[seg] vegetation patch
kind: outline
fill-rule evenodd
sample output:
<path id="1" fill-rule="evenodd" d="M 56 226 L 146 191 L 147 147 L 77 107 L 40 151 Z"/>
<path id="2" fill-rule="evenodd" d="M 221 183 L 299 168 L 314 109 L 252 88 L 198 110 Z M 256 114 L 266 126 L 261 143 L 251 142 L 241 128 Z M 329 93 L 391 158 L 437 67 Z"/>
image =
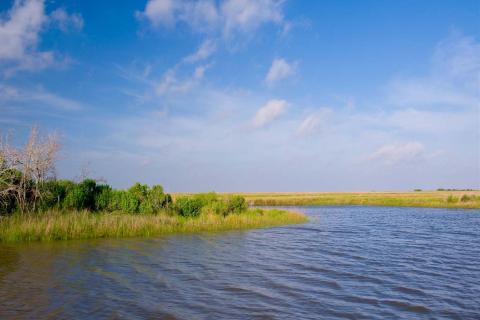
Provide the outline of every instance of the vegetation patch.
<path id="1" fill-rule="evenodd" d="M 64 211 L 52 210 L 40 213 L 26 215 L 17 213 L 7 217 L 0 218 L 0 242 L 41 241 L 100 238 L 143 237 L 182 233 L 206 231 L 220 231 L 270 227 L 289 224 L 303 223 L 307 221 L 306 216 L 301 213 L 291 211 L 277 210 L 249 209 L 240 213 L 230 214 L 226 216 L 213 213 L 208 210 L 204 210 L 196 217 L 192 218 L 166 212 L 162 212 L 155 214 L 130 214 L 122 212 L 94 212 L 85 210 L 79 211 Z"/>
<path id="2" fill-rule="evenodd" d="M 334 193 L 328 192 L 282 193 L 241 193 L 240 195 L 245 198 L 249 204 L 260 206 L 264 205 L 271 206 L 284 206 L 289 205 L 296 206 L 319 205 L 359 205 L 392 206 L 427 207 L 448 208 L 480 208 L 480 191 L 476 190 L 451 190 L 449 191 L 420 191 L 406 192 L 338 192 Z"/>
<path id="3" fill-rule="evenodd" d="M 114 237 L 147 236 L 179 232 L 212 231 L 263 227 L 305 222 L 306 218 L 303 214 L 278 210 L 249 209 L 246 201 L 243 197 L 234 195 L 220 196 L 214 192 L 177 197 L 174 201 L 170 195 L 166 193 L 161 185 L 150 186 L 138 183 L 125 190 L 114 189 L 106 183 L 99 183 L 93 179 L 84 179 L 79 182 L 55 179 L 54 167 L 59 145 L 56 136 L 41 137 L 35 128 L 27 143 L 20 148 L 8 143 L 8 139 L 0 139 L 0 242 L 71 239 Z"/>

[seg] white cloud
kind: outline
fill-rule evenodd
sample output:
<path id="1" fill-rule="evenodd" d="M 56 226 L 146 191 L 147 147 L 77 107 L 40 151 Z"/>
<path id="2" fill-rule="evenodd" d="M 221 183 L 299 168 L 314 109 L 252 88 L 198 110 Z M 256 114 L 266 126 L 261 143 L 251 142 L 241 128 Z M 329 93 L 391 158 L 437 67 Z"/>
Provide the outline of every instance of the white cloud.
<path id="1" fill-rule="evenodd" d="M 151 0 L 147 2 L 143 15 L 154 25 L 157 26 L 161 25 L 168 26 L 172 26 L 175 22 L 175 15 L 174 17 L 175 9 L 175 2 L 172 0 Z"/>
<path id="2" fill-rule="evenodd" d="M 272 64 L 265 78 L 265 81 L 268 86 L 272 86 L 279 81 L 293 75 L 295 72 L 296 67 L 295 63 L 289 63 L 283 59 L 279 58 L 273 60 Z"/>
<path id="3" fill-rule="evenodd" d="M 158 95 L 163 95 L 186 92 L 190 90 L 202 80 L 205 74 L 205 72 L 209 67 L 209 65 L 202 65 L 196 67 L 191 75 L 187 78 L 181 79 L 177 76 L 177 72 L 175 67 L 167 71 L 158 85 L 156 85 L 156 90 L 155 90 Z"/>
<path id="4" fill-rule="evenodd" d="M 53 11 L 50 15 L 52 22 L 57 24 L 60 30 L 64 32 L 71 30 L 79 31 L 83 29 L 84 23 L 83 17 L 77 13 L 69 14 L 64 8 L 60 8 Z"/>
<path id="5" fill-rule="evenodd" d="M 215 52 L 216 48 L 216 44 L 213 40 L 209 39 L 203 42 L 200 46 L 197 51 L 190 55 L 184 58 L 185 63 L 193 63 L 206 59 L 212 55 Z"/>
<path id="6" fill-rule="evenodd" d="M 0 84 L 0 107 L 4 104 L 8 102 L 36 102 L 51 107 L 68 111 L 76 111 L 80 110 L 84 108 L 83 104 L 74 100 L 63 97 L 41 89 L 31 90 L 24 89 L 20 89 L 10 86 Z"/>
<path id="7" fill-rule="evenodd" d="M 217 5 L 214 0 L 204 0 L 198 1 L 180 0 L 176 1 L 170 0 L 149 0 L 143 12 L 137 12 L 137 16 L 146 18 L 153 25 L 157 27 L 173 27 L 176 23 L 181 22 L 185 23 L 191 26 L 194 31 L 199 32 L 219 32 L 226 36 L 230 35 L 237 32 L 250 32 L 255 30 L 261 25 L 265 23 L 273 23 L 280 24 L 284 22 L 282 11 L 282 7 L 283 1 L 275 0 L 225 0 Z"/>
<path id="8" fill-rule="evenodd" d="M 285 113 L 288 103 L 284 100 L 277 100 L 273 99 L 268 101 L 265 105 L 260 108 L 255 115 L 252 121 L 253 126 L 259 128 L 264 126 L 271 122 Z"/>
<path id="9" fill-rule="evenodd" d="M 389 165 L 394 165 L 396 164 L 413 162 L 422 159 L 425 155 L 425 148 L 422 143 L 416 142 L 407 142 L 409 143 L 398 144 L 386 145 L 380 148 L 371 154 L 368 158 L 370 160 L 380 160 Z"/>
<path id="10" fill-rule="evenodd" d="M 280 24 L 283 21 L 282 6 L 283 1 L 265 0 L 227 0 L 222 3 L 221 10 L 224 21 L 224 33 L 228 35 L 235 31 L 248 32 L 257 29 L 261 24 L 269 22 Z"/>
<path id="11" fill-rule="evenodd" d="M 52 51 L 38 51 L 38 45 L 40 38 L 40 34 L 50 20 L 57 22 L 60 28 L 67 27 L 68 24 L 76 27 L 83 26 L 83 20 L 80 15 L 76 14 L 68 15 L 65 11 L 60 9 L 53 12 L 51 18 L 45 14 L 44 0 L 16 0 L 9 11 L 4 14 L 0 14 L 0 64 L 6 66 L 5 71 L 6 74 L 12 74 L 19 70 L 40 70 L 52 65 L 55 61 L 55 53 Z"/>
<path id="12" fill-rule="evenodd" d="M 184 0 L 148 0 L 144 12 L 137 12 L 137 16 L 147 18 L 155 27 L 174 27 L 177 22 L 183 22 L 188 24 L 198 31 L 206 31 L 212 27 L 217 23 L 218 17 L 217 9 L 213 0 L 190 1 Z"/>
<path id="13" fill-rule="evenodd" d="M 39 0 L 31 0 L 27 1 L 15 1 L 12 8 L 8 12 L 5 17 L 0 20 L 0 60 L 19 60 L 23 59 L 28 55 L 37 55 L 36 48 L 39 38 L 39 34 L 47 18 L 45 14 L 43 1 Z"/>
<path id="14" fill-rule="evenodd" d="M 321 131 L 322 127 L 326 125 L 327 118 L 331 113 L 331 109 L 324 108 L 320 110 L 309 115 L 302 121 L 297 129 L 296 136 L 304 137 L 315 134 Z"/>

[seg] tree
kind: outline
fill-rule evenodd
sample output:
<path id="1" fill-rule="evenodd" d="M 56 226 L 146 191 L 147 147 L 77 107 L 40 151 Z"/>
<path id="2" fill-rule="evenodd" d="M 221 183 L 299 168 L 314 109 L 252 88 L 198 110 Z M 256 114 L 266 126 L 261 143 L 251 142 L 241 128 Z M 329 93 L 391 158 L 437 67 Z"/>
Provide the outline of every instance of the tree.
<path id="1" fill-rule="evenodd" d="M 42 186 L 47 180 L 54 177 L 55 173 L 55 162 L 57 158 L 60 147 L 58 135 L 54 134 L 41 136 L 37 127 L 32 127 L 29 138 L 26 144 L 21 147 L 14 146 L 11 142 L 11 134 L 4 138 L 0 138 L 0 202 L 5 203 L 11 195 L 14 197 L 21 211 L 24 212 L 31 210 L 35 210 L 37 202 L 43 197 L 43 191 Z"/>

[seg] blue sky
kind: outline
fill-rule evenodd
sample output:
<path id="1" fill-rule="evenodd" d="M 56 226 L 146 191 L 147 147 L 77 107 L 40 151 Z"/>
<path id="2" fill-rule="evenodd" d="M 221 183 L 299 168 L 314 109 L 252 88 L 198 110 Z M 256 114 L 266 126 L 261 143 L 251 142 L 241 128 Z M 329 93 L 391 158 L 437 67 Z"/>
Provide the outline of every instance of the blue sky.
<path id="1" fill-rule="evenodd" d="M 476 1 L 364 1 L 185 0 L 113 1 L 30 1 L 0 1 L 0 128 L 2 132 L 13 131 L 18 142 L 23 140 L 32 126 L 37 125 L 45 132 L 57 131 L 61 135 L 63 147 L 57 169 L 59 178 L 74 178 L 87 170 L 93 178 L 103 178 L 116 187 L 126 187 L 136 181 L 151 184 L 161 183 L 170 191 L 351 191 L 453 188 L 480 188 L 480 3 Z"/>

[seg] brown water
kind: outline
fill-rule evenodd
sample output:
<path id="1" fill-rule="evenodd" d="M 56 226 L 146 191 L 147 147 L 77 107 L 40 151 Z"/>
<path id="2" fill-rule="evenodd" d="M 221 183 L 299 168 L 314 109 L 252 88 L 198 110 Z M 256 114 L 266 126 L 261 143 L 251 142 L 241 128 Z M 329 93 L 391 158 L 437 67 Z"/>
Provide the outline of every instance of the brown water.
<path id="1" fill-rule="evenodd" d="M 309 207 L 299 208 L 309 215 L 310 222 L 300 225 L 258 230 L 216 233 L 203 233 L 144 239 L 127 239 L 0 245 L 0 319 L 271 319 L 317 319 L 321 318 L 372 319 L 439 319 L 480 319 L 480 210 L 462 210 L 407 208 L 359 207 Z"/>

